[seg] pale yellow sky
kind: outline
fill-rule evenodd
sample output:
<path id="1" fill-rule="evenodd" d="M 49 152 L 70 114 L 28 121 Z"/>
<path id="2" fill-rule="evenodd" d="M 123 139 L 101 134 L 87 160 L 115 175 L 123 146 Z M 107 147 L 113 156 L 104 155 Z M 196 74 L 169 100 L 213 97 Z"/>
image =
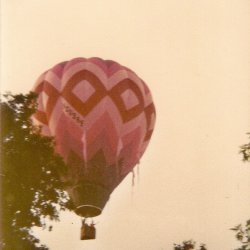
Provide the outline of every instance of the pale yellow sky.
<path id="1" fill-rule="evenodd" d="M 31 89 L 36 79 L 43 71 L 57 63 L 76 57 L 89 57 L 96 56 L 106 59 L 112 59 L 134 70 L 149 86 L 153 95 L 157 112 L 156 128 L 149 146 L 140 164 L 140 181 L 136 183 L 132 196 L 131 175 L 116 189 L 101 216 L 97 220 L 97 239 L 93 241 L 79 241 L 80 221 L 76 215 L 67 213 L 62 215 L 62 222 L 56 225 L 53 233 L 39 232 L 42 240 L 53 250 L 83 249 L 92 250 L 171 250 L 173 243 L 192 238 L 199 242 L 207 243 L 209 250 L 230 250 L 237 246 L 233 232 L 229 228 L 244 221 L 250 217 L 250 165 L 241 163 L 241 157 L 238 153 L 238 146 L 248 141 L 245 132 L 250 131 L 250 0 L 138 0 L 134 1 L 102 0 L 73 0 L 69 1 L 49 0 L 2 0 L 2 42 L 1 71 L 1 92 L 9 90 L 15 93 L 20 92 L 26 93 Z"/>

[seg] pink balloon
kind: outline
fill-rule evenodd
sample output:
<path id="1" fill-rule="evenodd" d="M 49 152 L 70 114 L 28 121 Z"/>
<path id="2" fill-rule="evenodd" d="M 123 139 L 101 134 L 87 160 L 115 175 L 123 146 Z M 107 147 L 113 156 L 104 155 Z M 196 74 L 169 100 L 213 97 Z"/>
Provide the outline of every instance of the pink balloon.
<path id="1" fill-rule="evenodd" d="M 100 214 L 111 193 L 114 189 L 133 168 L 139 161 L 145 150 L 152 134 L 155 122 L 155 109 L 150 92 L 146 84 L 131 70 L 113 61 L 96 58 L 77 58 L 58 64 L 41 75 L 37 81 L 34 90 L 38 95 L 38 109 L 33 118 L 34 123 L 42 126 L 42 134 L 55 137 L 55 149 L 64 159 L 69 166 L 69 170 L 66 177 L 68 185 L 67 189 L 76 206 L 76 213 L 83 216 L 95 216 Z"/>

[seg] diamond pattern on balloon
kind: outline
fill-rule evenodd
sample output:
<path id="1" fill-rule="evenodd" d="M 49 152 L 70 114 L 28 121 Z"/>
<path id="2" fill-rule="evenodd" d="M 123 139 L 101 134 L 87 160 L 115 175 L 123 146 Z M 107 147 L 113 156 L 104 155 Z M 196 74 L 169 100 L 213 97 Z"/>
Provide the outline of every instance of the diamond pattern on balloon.
<path id="1" fill-rule="evenodd" d="M 67 83 L 64 88 L 61 94 L 64 99 L 80 114 L 83 116 L 86 116 L 102 99 L 106 96 L 107 92 L 101 81 L 94 74 L 87 70 L 83 70 L 78 72 L 74 75 L 71 78 Z M 88 82 L 90 88 L 90 84 L 93 89 L 94 89 L 93 93 L 88 96 L 89 97 L 83 96 L 84 99 L 87 98 L 84 102 L 76 96 L 75 91 L 73 91 L 77 85 L 81 82 L 85 84 Z"/>
<path id="2" fill-rule="evenodd" d="M 95 88 L 86 80 L 82 80 L 73 88 L 72 93 L 77 97 L 84 103 L 94 94 L 95 90 Z"/>
<path id="3" fill-rule="evenodd" d="M 138 86 L 130 79 L 124 79 L 113 87 L 109 93 L 109 95 L 114 103 L 119 112 L 124 123 L 125 123 L 140 115 L 144 108 L 144 101 L 143 96 Z M 138 102 L 135 106 L 135 99 L 130 104 L 128 99 L 124 99 L 123 92 L 126 96 L 126 90 L 127 92 L 128 90 L 127 94 L 129 94 L 134 95 Z"/>
<path id="4" fill-rule="evenodd" d="M 139 101 L 137 97 L 134 92 L 130 89 L 128 89 L 124 91 L 121 95 L 121 97 L 124 103 L 127 110 L 128 110 L 134 107 L 139 104 Z"/>

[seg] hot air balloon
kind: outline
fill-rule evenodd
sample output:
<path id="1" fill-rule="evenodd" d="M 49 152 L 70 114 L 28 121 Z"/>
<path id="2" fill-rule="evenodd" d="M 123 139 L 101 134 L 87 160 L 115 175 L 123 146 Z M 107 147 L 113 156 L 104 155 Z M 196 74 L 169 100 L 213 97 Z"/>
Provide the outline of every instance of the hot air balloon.
<path id="1" fill-rule="evenodd" d="M 37 101 L 38 105 L 37 111 L 32 118 L 35 124 L 41 126 L 42 135 L 55 137 L 55 151 L 62 156 L 69 167 L 68 174 L 63 176 L 65 187 L 75 206 L 75 213 L 82 217 L 95 217 L 101 213 L 112 192 L 140 160 L 148 144 L 154 128 L 155 120 L 155 109 L 150 91 L 146 84 L 131 70 L 114 61 L 97 58 L 76 58 L 69 61 L 59 63 L 42 74 L 38 79 L 33 89 L 38 95 Z"/>

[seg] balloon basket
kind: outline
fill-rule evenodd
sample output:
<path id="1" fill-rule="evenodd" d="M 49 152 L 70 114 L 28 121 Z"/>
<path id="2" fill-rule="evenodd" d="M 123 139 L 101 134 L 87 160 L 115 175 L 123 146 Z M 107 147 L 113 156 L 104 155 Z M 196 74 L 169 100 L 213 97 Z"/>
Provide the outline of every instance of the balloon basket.
<path id="1" fill-rule="evenodd" d="M 96 237 L 96 230 L 93 223 L 90 225 L 86 224 L 84 220 L 82 223 L 81 231 L 81 235 L 80 239 L 83 240 L 88 240 L 95 239 Z"/>
<path id="2" fill-rule="evenodd" d="M 100 215 L 105 205 L 109 198 L 110 192 L 106 189 L 99 185 L 98 185 L 91 183 L 85 182 L 81 182 L 71 188 L 72 189 L 68 189 L 68 192 L 72 198 L 73 202 L 75 205 L 75 213 L 80 216 L 85 218 L 90 217 L 94 217 Z"/>

